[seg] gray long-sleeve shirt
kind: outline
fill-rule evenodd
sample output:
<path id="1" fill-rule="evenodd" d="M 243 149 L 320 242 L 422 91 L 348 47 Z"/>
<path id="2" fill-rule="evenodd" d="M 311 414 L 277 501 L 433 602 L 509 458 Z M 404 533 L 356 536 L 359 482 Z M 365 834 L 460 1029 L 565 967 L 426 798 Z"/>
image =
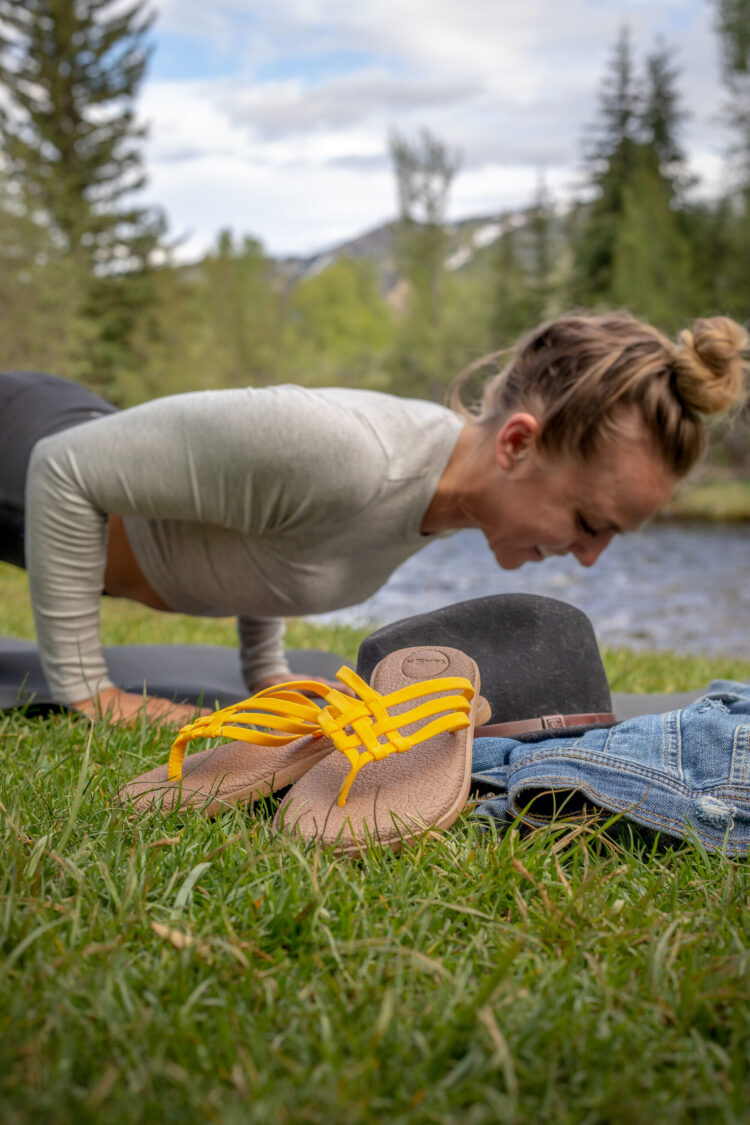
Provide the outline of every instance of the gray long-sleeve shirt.
<path id="1" fill-rule="evenodd" d="M 443 406 L 366 391 L 335 389 L 315 390 L 286 386 L 202 392 L 167 397 L 64 431 L 37 443 L 27 479 L 27 563 L 42 664 L 53 695 L 64 704 L 78 701 L 110 686 L 99 635 L 99 603 L 103 585 L 108 514 L 123 515 L 127 537 L 144 575 L 171 610 L 211 616 L 238 615 L 244 676 L 249 685 L 266 675 L 285 672 L 282 617 L 322 612 L 359 602 L 378 589 L 398 565 L 428 542 L 419 526 L 457 441 L 462 421 Z"/>

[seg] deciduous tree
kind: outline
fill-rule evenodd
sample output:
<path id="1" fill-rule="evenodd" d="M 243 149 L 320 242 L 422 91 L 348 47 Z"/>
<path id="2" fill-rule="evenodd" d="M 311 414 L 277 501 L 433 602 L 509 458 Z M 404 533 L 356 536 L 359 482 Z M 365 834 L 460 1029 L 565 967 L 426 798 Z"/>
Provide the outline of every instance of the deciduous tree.
<path id="1" fill-rule="evenodd" d="M 413 391 L 440 397 L 449 374 L 444 370 L 442 330 L 444 264 L 447 247 L 445 219 L 449 191 L 460 164 L 460 156 L 425 128 L 417 137 L 410 139 L 393 130 L 390 140 L 390 150 L 396 178 L 399 206 L 399 221 L 396 239 L 397 267 L 409 286 L 408 311 L 402 322 L 400 336 L 394 355 L 395 364 L 403 371 Z"/>

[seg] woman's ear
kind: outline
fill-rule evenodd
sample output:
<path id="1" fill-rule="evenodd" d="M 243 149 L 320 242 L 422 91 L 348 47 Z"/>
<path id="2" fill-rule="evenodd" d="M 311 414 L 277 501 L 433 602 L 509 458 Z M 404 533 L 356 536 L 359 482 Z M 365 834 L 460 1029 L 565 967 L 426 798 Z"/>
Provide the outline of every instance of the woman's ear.
<path id="1" fill-rule="evenodd" d="M 513 414 L 498 430 L 495 443 L 495 455 L 498 465 L 509 473 L 518 462 L 525 460 L 536 448 L 542 427 L 534 416 L 525 412 Z"/>

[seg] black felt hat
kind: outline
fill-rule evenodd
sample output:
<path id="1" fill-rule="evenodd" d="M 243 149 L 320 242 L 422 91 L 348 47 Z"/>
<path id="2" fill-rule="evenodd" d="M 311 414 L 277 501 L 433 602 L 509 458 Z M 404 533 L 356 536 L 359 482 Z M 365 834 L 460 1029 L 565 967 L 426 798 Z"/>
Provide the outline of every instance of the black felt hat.
<path id="1" fill-rule="evenodd" d="M 447 645 L 463 650 L 477 662 L 481 677 L 481 692 L 491 706 L 490 724 L 477 730 L 476 734 L 531 738 L 562 727 L 582 727 L 613 723 L 612 701 L 593 626 L 582 610 L 559 600 L 531 594 L 504 594 L 469 600 L 395 622 L 380 629 L 365 639 L 359 650 L 357 671 L 368 683 L 374 666 L 387 654 L 401 647 Z"/>

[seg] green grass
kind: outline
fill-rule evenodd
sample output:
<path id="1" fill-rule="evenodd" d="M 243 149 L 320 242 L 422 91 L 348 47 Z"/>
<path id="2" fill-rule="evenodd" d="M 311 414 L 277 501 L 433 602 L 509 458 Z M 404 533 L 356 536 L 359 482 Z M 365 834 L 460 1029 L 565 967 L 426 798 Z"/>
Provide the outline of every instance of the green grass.
<path id="1" fill-rule="evenodd" d="M 692 483 L 680 490 L 664 512 L 665 518 L 685 520 L 697 519 L 715 522 L 745 522 L 750 520 L 750 480 L 738 479 L 724 479 L 720 477 Z"/>
<path id="2" fill-rule="evenodd" d="M 141 606 L 116 599 L 103 598 L 101 605 L 101 635 L 105 645 L 153 643 L 197 643 L 236 645 L 236 625 L 232 618 L 198 618 L 185 615 L 157 612 Z M 0 635 L 34 638 L 34 628 L 27 578 L 23 571 L 0 563 Z M 322 628 L 300 620 L 291 622 L 287 630 L 287 644 L 289 648 L 321 647 L 350 659 L 355 658 L 360 643 L 367 630 L 356 630 L 341 626 L 328 626 Z"/>
<path id="3" fill-rule="evenodd" d="M 144 725 L 133 731 L 61 715 L 34 719 L 18 713 L 0 717 L 0 1117 L 3 1125 L 69 1122 L 259 1123 L 545 1123 L 745 1123 L 750 1095 L 750 884 L 748 865 L 692 847 L 656 848 L 634 833 L 614 840 L 593 822 L 496 836 L 464 817 L 448 833 L 395 856 L 372 853 L 360 861 L 342 860 L 270 834 L 271 804 L 205 821 L 200 816 L 128 818 L 116 801 L 120 783 L 166 756 L 170 731 Z M 108 604 L 105 639 L 233 641 L 231 624 L 194 622 Z M 717 670 L 711 663 L 611 652 L 606 659 L 616 687 L 634 690 L 697 686 Z M 23 576 L 1 572 L 0 632 L 28 633 Z M 354 633 L 301 629 L 299 636 L 352 655 L 359 641 Z M 726 662 L 720 673 L 748 675 L 746 667 Z"/>

